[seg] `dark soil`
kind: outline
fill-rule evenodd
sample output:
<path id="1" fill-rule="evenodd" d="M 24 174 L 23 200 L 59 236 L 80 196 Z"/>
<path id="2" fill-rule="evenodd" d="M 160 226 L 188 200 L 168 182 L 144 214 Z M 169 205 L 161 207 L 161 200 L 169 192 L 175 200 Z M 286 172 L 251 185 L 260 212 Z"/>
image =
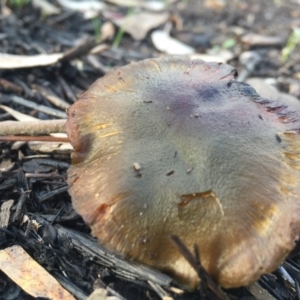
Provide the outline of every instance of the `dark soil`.
<path id="1" fill-rule="evenodd" d="M 79 299 L 85 299 L 97 287 L 107 287 L 111 295 L 119 295 L 128 300 L 137 299 L 160 299 L 159 293 L 148 284 L 149 272 L 130 262 L 131 271 L 124 271 L 129 265 L 122 265 L 121 260 L 97 250 L 98 245 L 89 235 L 89 229 L 73 210 L 66 182 L 67 170 L 70 164 L 70 151 L 52 150 L 46 153 L 39 145 L 35 149 L 32 144 L 24 143 L 0 142 L 0 205 L 11 198 L 14 202 L 9 215 L 9 224 L 6 228 L 0 227 L 0 249 L 15 245 L 21 245 L 33 258 L 53 275 L 67 289 Z M 175 2 L 167 8 L 170 12 L 171 36 L 195 48 L 198 53 L 204 53 L 209 49 L 226 49 L 232 53 L 232 59 L 227 62 L 236 67 L 239 72 L 247 71 L 248 77 L 272 78 L 279 89 L 300 98 L 300 47 L 297 43 L 285 61 L 282 60 L 282 51 L 293 31 L 300 26 L 300 1 L 268 0 L 264 1 L 254 0 L 245 1 L 231 0 L 216 1 L 188 0 Z M 161 55 L 155 48 L 151 40 L 151 31 L 143 41 L 136 41 L 125 33 L 118 47 L 112 47 L 115 36 L 106 41 L 107 49 L 94 57 L 99 64 L 92 63 L 85 51 L 50 66 L 20 69 L 0 70 L 0 103 L 28 115 L 44 120 L 55 118 L 43 112 L 22 106 L 11 100 L 13 96 L 20 96 L 37 104 L 59 109 L 49 102 L 41 90 L 51 93 L 70 104 L 98 78 L 102 76 L 110 69 L 124 65 L 130 62 Z M 3 0 L 0 18 L 0 52 L 12 54 L 25 55 L 65 52 L 77 46 L 78 42 L 88 38 L 93 40 L 96 34 L 93 21 L 84 19 L 83 14 L 63 8 L 60 15 L 46 17 L 30 3 L 23 6 L 8 5 L 12 12 L 6 14 Z M 256 287 L 225 291 L 230 299 L 256 299 L 263 289 L 276 299 L 299 299 L 300 254 L 297 255 L 283 264 L 282 268 L 272 274 L 263 276 Z M 4 274 L 0 270 L 0 299 L 34 299 L 24 292 Z M 154 271 L 153 275 L 157 286 L 161 286 L 175 299 L 201 299 L 200 292 L 177 294 L 169 289 L 169 278 Z M 261 59 L 251 70 L 241 63 L 241 54 L 247 50 L 260 55 Z M 252 43 L 244 37 L 252 33 L 280 38 L 278 43 Z M 127 14 L 128 7 L 110 5 L 110 10 Z M 15 120 L 8 113 L 0 109 L 0 121 Z M 206 299 L 219 299 L 212 292 L 206 291 Z M 108 20 L 100 13 L 97 19 L 101 25 Z M 234 42 L 230 46 L 226 46 L 230 40 Z M 24 223 L 24 216 L 30 220 Z M 259 299 L 266 299 L 264 295 Z"/>

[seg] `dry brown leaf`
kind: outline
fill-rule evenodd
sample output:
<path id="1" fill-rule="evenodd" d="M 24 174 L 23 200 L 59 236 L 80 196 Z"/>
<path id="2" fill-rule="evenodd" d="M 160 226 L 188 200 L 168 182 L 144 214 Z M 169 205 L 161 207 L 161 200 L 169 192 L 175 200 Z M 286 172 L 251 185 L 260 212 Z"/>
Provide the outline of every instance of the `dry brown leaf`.
<path id="1" fill-rule="evenodd" d="M 108 18 L 115 24 L 120 27 L 121 27 L 136 40 L 140 40 L 144 39 L 149 31 L 163 24 L 167 21 L 169 17 L 169 13 L 165 12 L 159 13 L 141 12 L 132 14 L 133 15 L 126 16 L 110 12 L 105 12 L 104 15 Z"/>
<path id="2" fill-rule="evenodd" d="M 252 46 L 258 46 L 256 45 L 265 46 L 275 46 L 282 45 L 286 43 L 286 38 L 283 36 L 270 36 L 253 33 L 249 33 L 242 36 L 241 39 L 242 42 Z"/>
<path id="3" fill-rule="evenodd" d="M 15 245 L 0 251 L 0 269 L 23 290 L 34 297 L 41 297 L 56 300 L 76 300 L 69 292 L 62 288 L 55 278 L 51 275 L 34 260 L 18 245 Z"/>

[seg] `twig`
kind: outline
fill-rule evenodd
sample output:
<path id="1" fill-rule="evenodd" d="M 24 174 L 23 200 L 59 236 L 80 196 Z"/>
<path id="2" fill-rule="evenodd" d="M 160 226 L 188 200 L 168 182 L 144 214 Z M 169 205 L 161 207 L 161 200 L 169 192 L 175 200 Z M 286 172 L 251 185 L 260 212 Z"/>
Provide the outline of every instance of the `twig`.
<path id="1" fill-rule="evenodd" d="M 111 38 L 114 34 L 113 26 L 108 22 L 102 25 L 101 36 L 99 41 L 97 41 L 93 38 L 87 38 L 82 41 L 79 45 L 71 49 L 64 53 L 63 57 L 59 60 L 62 61 L 71 60 L 82 56 L 87 54 L 97 45 Z"/>
<path id="2" fill-rule="evenodd" d="M 97 43 L 94 38 L 88 38 L 84 40 L 79 44 L 79 45 L 65 52 L 63 56 L 60 60 L 63 61 L 67 61 L 72 60 L 76 58 L 80 57 L 89 53 L 91 49 L 95 47 Z"/>
<path id="3" fill-rule="evenodd" d="M 69 142 L 69 139 L 66 137 L 62 137 L 44 136 L 0 136 L 0 141 L 23 141 L 28 142 L 33 141 L 37 141 L 58 142 Z"/>
<path id="4" fill-rule="evenodd" d="M 0 79 L 0 87 L 1 85 L 3 89 L 10 92 L 13 92 L 19 95 L 20 94 L 23 92 L 23 88 L 18 85 L 5 79 L 1 78 Z"/>
<path id="5" fill-rule="evenodd" d="M 50 20 L 47 21 L 48 25 L 52 26 L 56 24 L 66 20 L 71 17 L 77 13 L 75 10 L 69 10 L 71 11 L 67 11 L 62 13 L 55 17 L 54 17 Z"/>
<path id="6" fill-rule="evenodd" d="M 224 300 L 229 300 L 229 299 L 226 295 L 212 279 L 210 275 L 207 272 L 202 266 L 201 264 L 199 252 L 197 247 L 195 244 L 195 256 L 191 253 L 183 243 L 178 236 L 172 235 L 171 237 L 171 241 L 172 241 L 179 251 L 197 273 L 201 282 L 202 286 L 204 283 L 219 299 Z"/>
<path id="7" fill-rule="evenodd" d="M 159 285 L 151 281 L 148 281 L 149 284 L 152 288 L 159 296 L 162 300 L 163 299 L 168 296 L 168 293 Z"/>
<path id="8" fill-rule="evenodd" d="M 141 281 L 151 281 L 160 285 L 164 287 L 169 287 L 172 281 L 170 277 L 148 267 L 140 264 L 125 260 L 117 256 L 112 254 L 105 249 L 99 244 L 95 241 L 81 233 L 75 231 L 64 227 L 59 225 L 55 225 L 59 235 L 67 235 L 71 241 L 75 249 L 76 249 L 85 255 L 95 257 L 105 265 L 111 268 L 112 271 L 120 276 L 129 280 L 134 278 L 140 285 Z M 37 215 L 33 215 L 38 219 L 38 223 L 42 221 Z"/>
<path id="9" fill-rule="evenodd" d="M 68 103 L 64 100 L 60 98 L 52 92 L 43 87 L 39 85 L 36 85 L 37 90 L 40 92 L 43 97 L 44 97 L 51 103 L 57 107 L 63 110 L 65 110 L 69 108 L 70 104 Z"/>
<path id="10" fill-rule="evenodd" d="M 256 300 L 275 300 L 275 298 L 265 289 L 261 287 L 258 283 L 257 281 L 249 286 L 248 287 L 249 292 L 254 296 Z"/>
<path id="11" fill-rule="evenodd" d="M 26 121 L 22 122 L 16 121 L 8 121 L 0 122 L 0 136 L 23 135 L 34 136 L 51 134 L 52 133 L 65 133 L 66 131 L 65 129 L 66 119 L 61 120 L 53 120 L 41 121 L 43 120 L 35 121 Z"/>
<path id="12" fill-rule="evenodd" d="M 86 293 L 79 288 L 67 278 L 57 272 L 53 272 L 55 273 L 55 277 L 63 287 L 75 296 L 79 300 L 86 300 L 88 296 Z"/>
<path id="13" fill-rule="evenodd" d="M 47 200 L 48 200 L 54 196 L 62 193 L 68 191 L 69 186 L 63 186 L 54 190 L 52 190 L 46 194 L 40 199 L 39 198 L 39 203 L 41 203 Z"/>
<path id="14" fill-rule="evenodd" d="M 17 96 L 12 96 L 11 98 L 14 102 L 19 104 L 45 113 L 59 118 L 65 118 L 67 117 L 66 113 L 59 110 L 53 109 L 53 108 L 42 105 L 39 105 L 33 102 Z"/>
<path id="15" fill-rule="evenodd" d="M 73 91 L 69 86 L 63 77 L 61 77 L 58 73 L 57 75 L 57 79 L 64 93 L 70 101 L 75 102 L 77 99 Z"/>
<path id="16" fill-rule="evenodd" d="M 242 55 L 240 57 L 240 62 L 244 67 L 240 73 L 237 78 L 237 80 L 242 82 L 246 80 L 253 72 L 256 66 L 260 63 L 262 58 L 260 54 L 258 52 L 254 51 L 249 51 L 242 53 Z"/>
<path id="17" fill-rule="evenodd" d="M 19 222 L 20 222 L 23 211 L 26 201 L 28 197 L 28 193 L 24 192 L 19 196 L 15 210 L 15 212 L 13 216 L 12 221 L 16 223 Z"/>

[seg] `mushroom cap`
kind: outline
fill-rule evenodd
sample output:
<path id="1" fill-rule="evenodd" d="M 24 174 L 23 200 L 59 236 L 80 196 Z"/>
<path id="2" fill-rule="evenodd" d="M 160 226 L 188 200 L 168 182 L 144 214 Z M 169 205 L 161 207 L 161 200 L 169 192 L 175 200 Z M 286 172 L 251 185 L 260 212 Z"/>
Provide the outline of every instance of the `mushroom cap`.
<path id="1" fill-rule="evenodd" d="M 126 257 L 156 268 L 172 276 L 182 285 L 190 289 L 195 288 L 199 281 L 196 273 L 169 240 L 169 235 L 178 235 L 190 250 L 195 243 L 199 246 L 202 265 L 217 283 L 226 288 L 245 286 L 258 279 L 262 274 L 273 271 L 284 260 L 299 238 L 300 226 L 300 114 L 280 103 L 261 98 L 250 85 L 235 81 L 236 70 L 227 64 L 211 63 L 175 56 L 146 60 L 128 65 L 109 73 L 95 82 L 68 111 L 67 133 L 74 148 L 71 167 L 68 172 L 69 189 L 74 207 L 92 229 L 92 234 L 107 248 Z"/>

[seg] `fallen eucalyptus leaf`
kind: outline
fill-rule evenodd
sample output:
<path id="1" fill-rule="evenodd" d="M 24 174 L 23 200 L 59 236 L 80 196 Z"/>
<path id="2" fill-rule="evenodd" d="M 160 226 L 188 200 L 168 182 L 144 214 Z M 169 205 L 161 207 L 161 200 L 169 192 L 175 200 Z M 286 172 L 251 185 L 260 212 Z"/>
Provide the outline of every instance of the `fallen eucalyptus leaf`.
<path id="1" fill-rule="evenodd" d="M 22 247 L 15 245 L 0 251 L 0 270 L 1 270 L 22 289 L 33 297 L 41 297 L 54 300 L 76 300 L 73 296 L 59 284 L 55 278 L 51 275 L 25 252 Z"/>
<path id="2" fill-rule="evenodd" d="M 106 6 L 103 2 L 99 1 L 91 0 L 80 1 L 66 0 L 57 0 L 58 3 L 62 6 L 69 9 L 82 12 L 86 20 L 94 17 L 98 15 L 99 12 L 103 10 Z"/>
<path id="3" fill-rule="evenodd" d="M 195 49 L 171 37 L 166 31 L 160 30 L 156 30 L 151 34 L 151 38 L 154 45 L 156 49 L 162 52 L 172 55 L 187 55 L 195 53 Z"/>
<path id="4" fill-rule="evenodd" d="M 140 40 L 144 39 L 149 31 L 163 24 L 167 21 L 169 17 L 169 13 L 165 12 L 160 13 L 142 12 L 132 14 L 128 16 L 124 15 L 117 14 L 112 12 L 105 12 L 104 15 L 105 17 L 110 19 L 113 23 L 122 28 L 124 28 L 124 31 L 128 33 L 136 40 Z"/>
<path id="5" fill-rule="evenodd" d="M 0 53 L 0 69 L 12 69 L 25 68 L 51 65 L 56 63 L 62 58 L 64 54 L 63 53 L 47 54 L 41 54 L 28 56 L 22 55 L 17 55 L 2 53 Z"/>
<path id="6" fill-rule="evenodd" d="M 61 11 L 61 9 L 60 9 L 49 2 L 45 0 L 32 0 L 32 3 L 34 7 L 41 9 L 43 15 L 48 16 L 48 15 L 59 14 Z"/>
<path id="7" fill-rule="evenodd" d="M 16 119 L 16 120 L 21 121 L 37 121 L 38 119 L 33 117 L 19 112 L 11 108 L 4 105 L 0 105 L 0 108 L 7 112 L 8 113 Z"/>

